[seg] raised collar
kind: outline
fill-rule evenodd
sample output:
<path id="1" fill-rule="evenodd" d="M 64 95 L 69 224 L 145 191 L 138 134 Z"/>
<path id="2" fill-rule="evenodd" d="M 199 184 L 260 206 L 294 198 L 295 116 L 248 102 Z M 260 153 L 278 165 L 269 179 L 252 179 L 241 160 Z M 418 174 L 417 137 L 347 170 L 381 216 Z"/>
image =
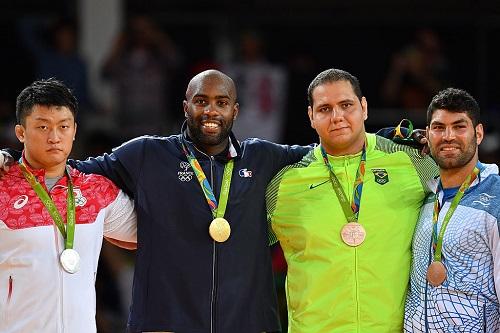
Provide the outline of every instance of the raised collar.
<path id="1" fill-rule="evenodd" d="M 44 169 L 33 169 L 31 165 L 29 163 L 25 158 L 24 151 L 22 153 L 22 161 L 23 163 L 30 172 L 37 178 L 39 182 L 44 182 L 45 180 L 46 174 L 46 170 Z M 71 167 L 70 167 L 67 163 L 66 168 L 73 179 L 79 172 L 75 169 Z M 20 177 L 24 178 L 24 176 L 20 167 L 19 166 L 19 160 L 18 163 L 14 164 L 12 167 L 16 169 L 16 174 L 19 174 Z M 67 177 L 63 176 L 58 182 L 62 182 L 63 185 L 66 185 L 67 181 Z"/>

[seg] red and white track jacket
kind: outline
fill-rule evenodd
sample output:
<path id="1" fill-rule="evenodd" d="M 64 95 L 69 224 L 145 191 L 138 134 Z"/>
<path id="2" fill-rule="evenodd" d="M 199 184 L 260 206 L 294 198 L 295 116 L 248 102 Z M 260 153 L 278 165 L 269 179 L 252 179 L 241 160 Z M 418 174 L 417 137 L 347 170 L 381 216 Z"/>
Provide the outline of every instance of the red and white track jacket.
<path id="1" fill-rule="evenodd" d="M 74 185 L 76 217 L 74 248 L 80 255 L 80 270 L 73 275 L 64 271 L 59 262 L 59 255 L 64 249 L 64 240 L 45 207 L 24 177 L 17 163 L 0 180 L 0 333 L 89 333 L 96 332 L 95 316 L 95 279 L 103 235 L 116 239 L 131 242 L 136 242 L 136 217 L 132 200 L 122 192 L 110 180 L 98 175 L 86 175 L 72 168 L 70 172 Z M 56 184 L 49 193 L 64 221 L 66 221 L 66 204 L 67 180 L 64 176 Z M 40 183 L 44 186 L 44 170 L 31 170 Z"/>

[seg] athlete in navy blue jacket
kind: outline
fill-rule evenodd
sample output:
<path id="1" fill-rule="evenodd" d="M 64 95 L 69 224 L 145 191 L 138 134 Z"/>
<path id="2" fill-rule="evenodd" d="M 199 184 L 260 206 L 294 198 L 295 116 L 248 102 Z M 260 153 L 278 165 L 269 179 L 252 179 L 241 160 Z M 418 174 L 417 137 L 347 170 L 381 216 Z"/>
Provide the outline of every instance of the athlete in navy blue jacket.
<path id="1" fill-rule="evenodd" d="M 134 197 L 138 216 L 138 247 L 133 289 L 133 297 L 128 327 L 130 332 L 163 331 L 181 333 L 254 333 L 279 331 L 279 324 L 268 243 L 265 202 L 265 192 L 268 181 L 284 166 L 299 160 L 311 148 L 280 145 L 258 139 L 248 139 L 239 143 L 230 130 L 239 110 L 234 82 L 220 71 L 210 70 L 196 75 L 189 83 L 183 105 L 186 121 L 179 135 L 164 137 L 147 136 L 134 139 L 113 150 L 110 154 L 76 163 L 77 168 L 85 172 L 105 175 Z M 223 174 L 226 166 L 226 173 L 233 174 L 231 179 L 220 197 Z M 197 161 L 206 177 L 204 185 L 198 181 L 197 170 Z M 225 220 L 220 224 L 214 223 L 211 237 L 209 230 L 212 220 L 222 214 Z M 217 207 L 219 215 L 213 214 L 210 204 Z M 224 211 L 224 194 L 227 198 L 227 207 Z M 233 163 L 233 171 L 228 170 Z"/>

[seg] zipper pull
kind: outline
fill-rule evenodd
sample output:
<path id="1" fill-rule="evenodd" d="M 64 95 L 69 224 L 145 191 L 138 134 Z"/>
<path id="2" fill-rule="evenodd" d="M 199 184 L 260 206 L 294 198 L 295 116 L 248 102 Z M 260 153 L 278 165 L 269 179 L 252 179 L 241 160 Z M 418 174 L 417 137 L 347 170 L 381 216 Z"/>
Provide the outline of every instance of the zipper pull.
<path id="1" fill-rule="evenodd" d="M 8 290 L 7 301 L 7 302 L 11 302 L 10 301 L 12 295 L 13 285 L 13 280 L 12 276 L 9 276 Z"/>

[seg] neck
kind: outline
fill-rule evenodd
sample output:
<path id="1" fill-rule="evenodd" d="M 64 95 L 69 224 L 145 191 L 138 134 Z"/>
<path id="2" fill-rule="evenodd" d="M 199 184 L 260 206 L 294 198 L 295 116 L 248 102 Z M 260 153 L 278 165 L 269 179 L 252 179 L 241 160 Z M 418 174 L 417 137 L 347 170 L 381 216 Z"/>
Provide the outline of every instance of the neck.
<path id="1" fill-rule="evenodd" d="M 476 157 L 475 159 L 471 160 L 467 165 L 462 167 L 450 169 L 440 169 L 440 177 L 441 183 L 443 188 L 450 188 L 457 187 L 461 186 L 467 177 L 467 176 L 471 174 L 474 169 L 478 161 Z"/>
<path id="2" fill-rule="evenodd" d="M 366 135 L 363 135 L 358 141 L 345 147 L 337 147 L 333 145 L 328 144 L 324 144 L 321 140 L 321 144 L 324 148 L 328 155 L 333 156 L 337 156 L 354 155 L 361 152 L 365 143 L 366 139 Z"/>
<path id="3" fill-rule="evenodd" d="M 62 165 L 64 166 L 57 168 L 45 169 L 45 177 L 48 178 L 56 178 L 64 176 L 66 165 Z"/>
<path id="4" fill-rule="evenodd" d="M 204 144 L 197 142 L 193 141 L 194 146 L 201 152 L 210 156 L 214 156 L 219 154 L 225 150 L 229 143 L 229 139 L 225 139 L 222 143 L 216 145 Z"/>
<path id="5" fill-rule="evenodd" d="M 35 170 L 39 170 L 41 169 L 45 170 L 45 177 L 50 178 L 54 178 L 61 177 L 64 175 L 66 168 L 66 161 L 63 163 L 57 165 L 49 166 L 45 166 L 30 158 L 29 156 L 25 155 L 24 158 L 29 165 L 31 169 Z"/>

